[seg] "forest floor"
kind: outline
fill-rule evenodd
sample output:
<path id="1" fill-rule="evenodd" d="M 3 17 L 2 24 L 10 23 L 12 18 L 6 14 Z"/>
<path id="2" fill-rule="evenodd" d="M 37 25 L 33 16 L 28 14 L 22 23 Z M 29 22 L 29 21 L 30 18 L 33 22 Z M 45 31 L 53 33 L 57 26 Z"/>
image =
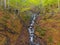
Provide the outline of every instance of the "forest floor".
<path id="1" fill-rule="evenodd" d="M 16 15 L 12 14 L 11 14 L 8 12 L 2 11 L 1 9 L 0 14 L 0 45 L 29 45 L 29 36 L 26 26 L 25 28 L 23 24 L 24 22 L 22 24 L 22 20 L 20 21 L 19 17 L 18 19 Z M 38 37 L 37 36 L 35 41 L 37 42 L 39 40 L 42 45 L 44 45 L 42 39 L 41 39 Z M 7 40 L 8 37 L 9 40 Z M 3 37 L 3 38 L 2 39 L 2 37 Z"/>
<path id="2" fill-rule="evenodd" d="M 6 45 L 4 44 L 8 45 L 10 44 L 7 44 L 7 41 L 11 44 L 9 45 L 28 45 L 29 43 L 29 35 L 27 30 L 26 27 L 25 28 L 18 17 L 16 17 L 16 15 L 8 13 L 9 12 L 5 12 L 1 10 L 0 13 L 0 45 Z M 43 45 L 47 43 L 47 45 L 60 45 L 60 13 L 59 12 L 55 13 L 51 18 L 50 15 L 48 13 L 44 16 L 39 16 L 37 19 L 37 24 L 38 26 L 35 25 L 35 31 L 36 29 L 35 33 L 37 37 L 36 38 L 36 43 L 38 41 Z M 7 36 L 9 39 L 9 40 L 6 40 Z M 39 28 L 42 28 L 40 31 Z M 5 28 L 4 26 L 5 24 Z M 36 28 L 37 26 L 37 30 Z M 10 42 L 8 41 L 10 40 Z M 48 16 L 47 17 L 47 15 L 48 15 Z M 5 35 L 5 36 L 4 37 L 4 35 Z M 2 39 L 2 37 L 3 37 L 3 38 Z"/>
<path id="3" fill-rule="evenodd" d="M 41 36 L 45 41 L 46 39 L 47 45 L 60 45 L 60 13 L 59 12 L 55 13 L 52 17 L 49 18 L 48 14 L 49 15 L 48 13 L 46 16 L 41 16 L 43 17 L 40 16 L 37 20 L 38 25 L 39 23 L 40 28 L 43 28 L 41 29 L 46 31 L 39 31 L 41 32 L 37 31 L 36 30 L 36 34 L 39 36 Z M 41 35 L 41 33 L 42 33 L 42 34 Z"/>

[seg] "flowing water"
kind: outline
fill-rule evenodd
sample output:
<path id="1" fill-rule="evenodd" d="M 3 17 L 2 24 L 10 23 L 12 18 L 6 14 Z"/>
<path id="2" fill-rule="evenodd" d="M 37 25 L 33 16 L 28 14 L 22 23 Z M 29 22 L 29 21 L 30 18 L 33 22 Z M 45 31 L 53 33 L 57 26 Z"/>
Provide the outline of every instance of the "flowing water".
<path id="1" fill-rule="evenodd" d="M 37 17 L 37 15 L 35 13 L 33 16 L 32 14 L 32 19 L 30 25 L 28 29 L 30 37 L 30 45 L 40 45 L 38 44 L 34 44 L 34 24 Z"/>

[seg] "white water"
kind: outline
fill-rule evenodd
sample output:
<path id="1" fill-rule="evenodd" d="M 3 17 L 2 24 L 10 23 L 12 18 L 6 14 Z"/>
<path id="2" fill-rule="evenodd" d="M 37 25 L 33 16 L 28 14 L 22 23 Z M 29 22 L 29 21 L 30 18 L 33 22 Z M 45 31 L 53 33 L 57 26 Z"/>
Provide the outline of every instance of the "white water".
<path id="1" fill-rule="evenodd" d="M 32 20 L 29 28 L 28 29 L 30 37 L 30 41 L 31 45 L 34 45 L 34 28 L 33 28 L 35 21 L 37 17 L 37 15 L 35 14 L 33 15 L 32 16 Z M 35 44 L 38 45 L 40 44 Z"/>

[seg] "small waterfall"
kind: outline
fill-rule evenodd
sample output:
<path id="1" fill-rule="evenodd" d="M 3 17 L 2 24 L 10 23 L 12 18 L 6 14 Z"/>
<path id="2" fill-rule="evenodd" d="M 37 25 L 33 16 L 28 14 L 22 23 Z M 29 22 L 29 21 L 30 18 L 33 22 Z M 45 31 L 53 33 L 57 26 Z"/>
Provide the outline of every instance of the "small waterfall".
<path id="1" fill-rule="evenodd" d="M 33 29 L 35 21 L 37 17 L 37 15 L 35 13 L 33 16 L 32 14 L 32 19 L 30 25 L 28 29 L 30 37 L 30 45 L 40 45 L 38 44 L 34 44 L 34 27 Z"/>

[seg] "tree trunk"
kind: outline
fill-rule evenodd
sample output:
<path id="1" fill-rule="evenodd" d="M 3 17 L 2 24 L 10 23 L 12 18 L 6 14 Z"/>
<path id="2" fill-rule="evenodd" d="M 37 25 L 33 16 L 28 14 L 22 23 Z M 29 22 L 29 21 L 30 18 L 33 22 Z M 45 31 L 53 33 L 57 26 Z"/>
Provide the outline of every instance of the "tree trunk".
<path id="1" fill-rule="evenodd" d="M 6 0 L 4 0 L 4 9 L 6 9 Z"/>

